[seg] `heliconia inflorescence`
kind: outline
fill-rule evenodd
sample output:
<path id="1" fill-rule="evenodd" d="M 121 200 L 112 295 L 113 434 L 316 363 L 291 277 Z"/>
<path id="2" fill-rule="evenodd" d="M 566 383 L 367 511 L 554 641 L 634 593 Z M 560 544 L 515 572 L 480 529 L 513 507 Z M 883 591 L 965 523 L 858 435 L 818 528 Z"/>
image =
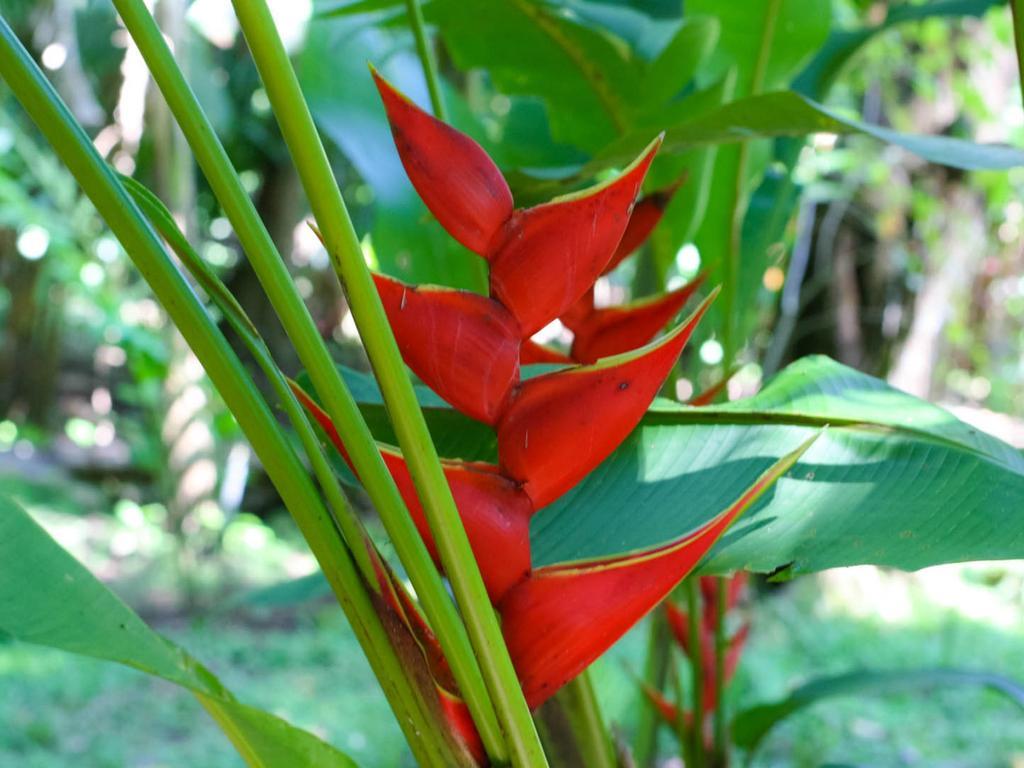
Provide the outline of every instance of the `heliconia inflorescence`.
<path id="1" fill-rule="evenodd" d="M 563 495 L 606 459 L 637 425 L 664 382 L 714 296 L 705 299 L 691 315 L 656 342 L 651 340 L 676 316 L 700 285 L 700 280 L 662 297 L 623 308 L 594 309 L 592 292 L 595 280 L 638 247 L 654 227 L 675 188 L 635 201 L 661 140 L 657 137 L 623 173 L 595 187 L 530 208 L 517 209 L 503 175 L 478 143 L 420 109 L 373 71 L 401 159 L 412 184 L 435 217 L 455 239 L 488 261 L 490 296 L 435 286 L 414 286 L 376 274 L 378 292 L 406 364 L 435 392 L 463 414 L 492 426 L 497 435 L 498 464 L 442 460 L 443 468 L 491 599 L 502 619 L 502 630 L 529 706 L 537 707 L 592 662 L 656 604 L 691 570 L 728 526 L 773 477 L 766 476 L 742 498 L 696 531 L 652 550 L 599 561 L 532 569 L 528 521 L 537 510 Z M 381 445 L 381 453 L 435 562 L 436 548 L 404 460 L 397 450 Z M 578 333 L 571 360 L 529 340 L 534 333 L 560 316 Z M 344 439 L 308 395 L 296 390 L 347 462 Z M 523 380 L 520 365 L 538 361 L 577 364 Z M 446 684 L 444 708 L 451 708 L 458 695 Z M 465 710 L 460 711 L 457 730 L 465 731 Z"/>
<path id="2" fill-rule="evenodd" d="M 716 678 L 716 641 L 715 632 L 718 621 L 718 590 L 724 585 L 726 613 L 733 612 L 747 587 L 748 573 L 739 572 L 724 580 L 711 577 L 700 577 L 701 607 L 699 625 L 699 649 L 692 648 L 688 613 L 671 599 L 665 602 L 663 608 L 672 637 L 681 650 L 690 658 L 696 653 L 702 672 L 702 687 L 701 694 L 702 708 L 705 713 L 714 712 L 718 706 Z M 646 684 L 642 684 L 643 692 L 662 719 L 673 725 L 692 722 L 692 712 L 677 703 L 670 702 L 662 693 Z M 733 678 L 750 631 L 750 623 L 744 622 L 726 641 L 723 670 L 725 683 Z M 705 738 L 710 740 L 710 733 L 704 733 Z M 705 724 L 710 725 L 712 721 L 705 719 Z"/>

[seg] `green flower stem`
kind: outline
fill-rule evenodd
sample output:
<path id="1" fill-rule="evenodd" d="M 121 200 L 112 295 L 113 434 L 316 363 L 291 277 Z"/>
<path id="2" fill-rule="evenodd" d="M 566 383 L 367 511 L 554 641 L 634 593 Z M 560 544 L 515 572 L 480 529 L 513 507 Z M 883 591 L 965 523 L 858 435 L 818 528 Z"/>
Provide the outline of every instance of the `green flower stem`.
<path id="1" fill-rule="evenodd" d="M 643 676 L 644 682 L 656 691 L 663 691 L 667 677 L 671 638 L 669 628 L 663 612 L 657 608 L 648 618 L 648 638 Z M 641 704 L 639 718 L 633 752 L 637 768 L 649 768 L 654 762 L 656 756 L 657 736 L 660 723 L 660 718 L 655 708 L 640 691 Z"/>
<path id="2" fill-rule="evenodd" d="M 580 757 L 587 768 L 616 768 L 618 761 L 613 743 L 605 725 L 596 696 L 589 671 L 585 671 L 561 689 L 558 694 L 568 716 Z"/>
<path id="3" fill-rule="evenodd" d="M 728 650 L 726 631 L 726 618 L 728 591 L 728 580 L 723 577 L 716 577 L 717 587 L 714 632 L 715 666 L 714 671 L 715 707 L 713 729 L 714 765 L 727 765 L 729 746 L 727 734 L 726 711 L 724 698 L 726 657 Z"/>
<path id="4" fill-rule="evenodd" d="M 427 38 L 423 13 L 419 0 L 406 0 L 406 6 L 409 23 L 415 39 L 418 54 L 421 61 L 429 92 L 434 115 L 442 121 L 448 121 L 448 116 L 440 86 L 440 79 L 438 73 L 436 58 Z"/>
<path id="5" fill-rule="evenodd" d="M 704 734 L 703 681 L 701 616 L 701 597 L 699 587 L 699 576 L 689 576 L 685 582 L 685 591 L 687 602 L 689 641 L 689 656 L 691 672 L 691 705 L 692 709 L 691 742 L 691 752 L 694 768 L 701 768 L 704 764 Z"/>
<path id="6" fill-rule="evenodd" d="M 150 13 L 141 0 L 113 0 L 116 7 L 195 154 L 198 163 L 235 230 L 241 244 L 323 402 L 326 411 L 345 437 L 351 458 L 411 578 L 476 723 L 489 754 L 498 760 L 506 753 L 496 715 L 462 623 L 421 540 L 353 398 L 344 383 L 267 230 L 257 214 L 218 138 L 183 76 Z M 351 542 L 353 549 L 362 544 Z"/>
<path id="7" fill-rule="evenodd" d="M 342 488 L 302 407 L 251 319 L 220 279 L 192 247 L 169 212 L 156 195 L 134 179 L 121 177 L 122 183 L 162 238 L 170 245 L 185 267 L 218 308 L 265 375 L 295 431 L 331 510 L 365 583 L 377 591 L 377 577 L 368 548 L 370 540 Z"/>
<path id="8" fill-rule="evenodd" d="M 749 206 L 745 188 L 750 152 L 750 141 L 743 141 L 738 148 L 732 201 L 733 205 L 729 247 L 725 267 L 723 293 L 724 306 L 723 369 L 727 374 L 734 368 L 740 343 L 736 337 L 738 329 L 738 315 L 742 310 L 738 305 L 743 223 Z M 728 711 L 723 697 L 726 644 L 724 634 L 724 610 L 720 609 L 715 615 L 714 635 L 716 708 L 713 714 L 713 748 L 715 758 L 724 760 L 728 757 L 727 728 Z M 782 0 L 768 0 L 764 15 L 757 57 L 752 74 L 748 96 L 757 95 L 763 91 L 772 50 Z M 725 578 L 716 577 L 719 607 L 727 587 Z"/>
<path id="9" fill-rule="evenodd" d="M 444 566 L 462 614 L 505 735 L 514 764 L 524 766 L 545 766 L 546 760 L 467 537 L 373 281 L 363 259 L 358 239 L 291 65 L 264 0 L 233 0 L 236 13 L 268 94 L 269 100 L 299 173 L 330 256 L 346 290 L 353 315 L 372 364 Z M 417 563 L 404 561 L 407 568 Z"/>
<path id="10" fill-rule="evenodd" d="M 405 732 L 420 735 L 413 747 L 422 764 L 441 767 L 451 764 L 452 752 L 441 736 L 429 732 L 434 721 L 428 705 L 408 680 L 345 545 L 295 453 L 232 349 L 212 322 L 188 284 L 174 266 L 139 211 L 4 20 L 0 16 L 0 74 L 113 231 L 196 354 L 260 458 L 278 492 L 305 535 L 379 678 Z"/>

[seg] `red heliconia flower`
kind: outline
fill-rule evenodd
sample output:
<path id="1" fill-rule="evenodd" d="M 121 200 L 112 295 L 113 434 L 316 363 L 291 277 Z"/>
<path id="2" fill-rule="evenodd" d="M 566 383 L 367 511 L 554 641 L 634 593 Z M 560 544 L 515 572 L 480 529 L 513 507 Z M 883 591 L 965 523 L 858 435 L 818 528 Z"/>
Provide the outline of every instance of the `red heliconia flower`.
<path id="1" fill-rule="evenodd" d="M 527 209 L 514 209 L 508 186 L 496 165 L 476 142 L 420 109 L 373 71 L 402 162 L 413 186 L 440 224 L 458 241 L 490 262 L 490 293 L 510 311 L 520 326 L 521 338 L 527 338 L 570 308 L 593 284 L 615 254 L 625 232 L 636 197 L 651 162 L 662 140 L 658 136 L 620 176 L 594 187 Z"/>
<path id="2" fill-rule="evenodd" d="M 635 248 L 650 233 L 673 190 L 651 195 L 634 208 L 636 197 L 661 138 L 655 140 L 635 162 L 610 182 L 525 210 L 516 209 L 504 177 L 477 143 L 415 106 L 374 73 L 404 167 L 427 207 L 458 241 L 489 261 L 490 297 L 445 288 L 410 286 L 381 275 L 374 279 L 406 364 L 458 411 L 494 427 L 497 434 L 498 465 L 442 460 L 442 466 L 490 597 L 502 619 L 502 631 L 528 703 L 535 708 L 586 667 L 659 602 L 694 567 L 726 529 L 810 444 L 779 461 L 719 515 L 683 538 L 645 551 L 591 561 L 532 568 L 528 524 L 534 511 L 556 500 L 596 468 L 635 428 L 666 379 L 714 295 L 705 300 L 692 315 L 658 341 L 650 341 L 682 308 L 700 282 L 661 298 L 614 310 L 594 310 L 591 291 L 597 277 Z M 403 588 L 391 602 L 433 666 L 445 717 L 480 760 L 486 759 L 466 710 L 441 662 L 435 639 Z M 524 362 L 567 363 L 567 359 L 529 341 L 529 336 L 560 315 L 578 334 L 572 357 L 588 361 L 522 381 L 520 367 Z M 437 559 L 434 542 L 403 457 L 396 449 L 378 448 L 430 553 Z M 344 441 L 322 410 L 296 386 L 298 396 L 347 461 Z"/>
<path id="3" fill-rule="evenodd" d="M 405 648 L 414 646 L 422 658 L 436 697 L 437 711 L 453 740 L 461 744 L 479 767 L 488 765 L 487 755 L 466 703 L 460 696 L 448 662 L 434 633 L 427 623 L 418 607 L 388 565 L 380 556 L 375 548 L 367 540 L 366 545 L 374 571 L 382 611 L 390 616 L 390 620 L 384 622 L 386 628 L 393 636 L 400 627 L 405 630 L 407 640 L 398 644 Z"/>
<path id="4" fill-rule="evenodd" d="M 704 274 L 674 292 L 625 305 L 596 309 L 592 287 L 561 315 L 560 320 L 575 335 L 569 355 L 535 343 L 524 354 L 522 362 L 559 362 L 566 358 L 586 363 L 634 349 L 650 342 L 681 309 L 704 281 Z M 661 219 L 665 209 L 681 183 L 677 183 L 645 196 L 635 205 L 622 240 L 603 274 L 610 272 L 641 246 Z"/>
<path id="5" fill-rule="evenodd" d="M 717 612 L 717 593 L 719 580 L 712 577 L 701 577 L 700 582 L 702 597 L 702 607 L 700 627 L 700 646 L 699 650 L 703 672 L 703 705 L 706 711 L 713 711 L 717 706 L 715 681 L 716 667 L 715 632 Z M 671 632 L 677 643 L 687 655 L 693 655 L 687 612 L 671 601 L 664 603 L 665 615 Z M 724 665 L 725 681 L 730 680 L 734 674 L 750 631 L 749 623 L 745 623 L 728 641 Z M 727 588 L 727 611 L 734 608 L 747 583 L 748 575 L 744 572 L 739 572 L 726 580 Z"/>
<path id="6" fill-rule="evenodd" d="M 410 179 L 420 197 L 442 226 L 459 242 L 472 251 L 486 257 L 492 252 L 492 244 L 507 221 L 511 218 L 514 208 L 512 195 L 502 174 L 483 149 L 471 138 L 425 112 L 394 88 L 371 67 L 371 71 L 383 101 L 397 149 Z"/>
<path id="7" fill-rule="evenodd" d="M 594 283 L 604 271 L 625 231 L 637 192 L 661 142 L 660 137 L 651 143 L 641 156 L 618 177 L 601 185 L 528 209 L 516 212 L 506 225 L 501 244 L 491 259 L 490 283 L 492 295 L 508 307 L 519 321 L 524 338 L 529 337 L 569 309 Z"/>
<path id="8" fill-rule="evenodd" d="M 688 725 L 692 722 L 692 713 L 685 711 L 670 701 L 659 690 L 644 682 L 640 682 L 641 689 L 644 694 L 663 720 L 674 727 L 681 721 Z"/>
<path id="9" fill-rule="evenodd" d="M 461 697 L 443 688 L 438 687 L 438 694 L 442 714 L 450 728 L 479 766 L 485 766 L 489 764 L 488 758 L 481 738 L 475 725 L 468 707 Z"/>
<path id="10" fill-rule="evenodd" d="M 561 352 L 536 342 L 531 339 L 527 339 L 522 344 L 520 351 L 520 365 L 541 364 L 557 364 L 570 365 L 574 363 L 572 358 Z"/>

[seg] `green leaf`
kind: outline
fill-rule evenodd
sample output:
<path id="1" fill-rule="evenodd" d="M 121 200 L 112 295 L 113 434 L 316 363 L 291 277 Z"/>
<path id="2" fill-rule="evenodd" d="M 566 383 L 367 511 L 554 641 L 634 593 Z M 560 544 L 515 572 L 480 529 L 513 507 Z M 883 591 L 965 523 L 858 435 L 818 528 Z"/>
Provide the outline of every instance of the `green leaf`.
<path id="1" fill-rule="evenodd" d="M 808 135 L 816 133 L 865 134 L 905 149 L 931 162 L 965 170 L 1004 170 L 1024 165 L 1024 151 L 1004 145 L 980 144 L 951 137 L 907 134 L 843 115 L 792 91 L 777 91 L 734 101 L 697 118 L 683 121 L 667 127 L 662 152 L 680 152 L 694 147 L 742 142 L 753 139 Z M 610 146 L 580 173 L 584 176 L 596 168 L 628 162 L 645 143 L 647 131 L 634 134 Z"/>
<path id="2" fill-rule="evenodd" d="M 949 413 L 823 357 L 795 362 L 751 399 L 720 407 L 690 408 L 665 401 L 657 403 L 623 445 L 571 492 L 535 515 L 530 530 L 535 567 L 642 552 L 672 541 L 705 522 L 777 460 L 823 426 L 831 426 L 794 467 L 723 537 L 704 569 L 718 573 L 741 569 L 770 573 L 787 564 L 794 574 L 841 566 L 868 563 L 913 569 L 939 563 L 1024 557 L 1024 460 L 1018 451 L 959 422 Z"/>
<path id="3" fill-rule="evenodd" d="M 750 95 L 755 77 L 762 78 L 756 90 L 772 90 L 789 85 L 791 78 L 825 41 L 829 33 L 831 17 L 831 3 L 826 0 L 749 0 L 723 3 L 716 0 L 686 0 L 686 14 L 705 14 L 719 21 L 721 32 L 715 63 L 722 72 L 735 67 L 738 77 L 737 96 Z M 761 58 L 762 39 L 770 25 L 774 28 L 766 55 Z M 771 15 L 775 21 L 768 22 Z"/>
<path id="4" fill-rule="evenodd" d="M 195 694 L 236 746 L 249 765 L 270 768 L 283 765 L 316 768 L 353 768 L 354 761 L 306 731 L 300 730 L 273 715 L 238 702 L 216 677 L 186 652 L 150 629 L 135 613 L 66 552 L 20 507 L 0 496 L 0 561 L 3 565 L 3 577 L 0 581 L 0 632 L 22 642 L 43 645 L 86 656 L 116 662 L 177 684 Z"/>
<path id="5" fill-rule="evenodd" d="M 775 725 L 793 713 L 827 698 L 861 694 L 873 695 L 925 690 L 943 686 L 983 686 L 1003 694 L 1024 710 L 1024 685 L 1013 679 L 989 672 L 938 668 L 934 669 L 890 670 L 862 670 L 836 676 L 816 679 L 801 686 L 779 701 L 757 706 L 738 713 L 732 724 L 732 736 L 736 745 L 747 750 L 754 750 Z"/>
<path id="6" fill-rule="evenodd" d="M 426 13 L 436 23 L 457 66 L 463 70 L 485 68 L 498 91 L 511 95 L 525 95 L 541 97 L 548 109 L 553 139 L 594 152 L 628 128 L 628 114 L 633 96 L 642 90 L 642 65 L 626 41 L 604 29 L 582 23 L 549 2 L 529 0 L 500 0 L 488 4 L 486 13 L 468 14 L 463 0 L 433 0 Z"/>
<path id="7" fill-rule="evenodd" d="M 314 17 L 319 18 L 326 18 L 350 16 L 389 11 L 397 13 L 404 13 L 404 0 L 342 0 L 338 2 L 332 2 L 314 3 Z"/>
<path id="8" fill-rule="evenodd" d="M 694 408 L 657 400 L 632 435 L 575 489 L 535 515 L 530 528 L 534 567 L 605 558 L 644 551 L 669 543 L 711 519 L 777 461 L 823 427 L 830 427 L 799 461 L 725 536 L 704 566 L 704 572 L 721 573 L 741 569 L 771 574 L 785 567 L 788 575 L 866 563 L 913 569 L 950 562 L 1024 557 L 1024 454 L 956 419 L 945 410 L 896 390 L 881 381 L 822 357 L 809 357 L 790 365 L 753 398 L 721 406 Z M 495 461 L 494 432 L 446 407 L 426 407 L 425 414 L 442 456 Z M 379 404 L 360 404 L 372 424 L 385 417 Z"/>

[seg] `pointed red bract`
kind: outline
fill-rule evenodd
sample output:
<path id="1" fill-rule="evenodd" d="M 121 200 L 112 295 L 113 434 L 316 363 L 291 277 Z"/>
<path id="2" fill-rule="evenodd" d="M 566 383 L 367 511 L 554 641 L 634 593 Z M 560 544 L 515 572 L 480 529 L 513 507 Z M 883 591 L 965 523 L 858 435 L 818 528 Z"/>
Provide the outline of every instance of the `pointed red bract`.
<path id="1" fill-rule="evenodd" d="M 486 152 L 471 138 L 425 112 L 394 88 L 370 67 L 384 105 L 398 152 L 410 180 L 427 207 L 445 229 L 460 243 L 480 255 L 488 256 L 491 242 L 513 213 L 513 198 L 504 177 Z"/>
<path id="2" fill-rule="evenodd" d="M 573 358 L 582 363 L 590 363 L 602 358 L 623 353 L 647 344 L 683 307 L 703 282 L 702 277 L 674 291 L 651 299 L 622 306 L 594 309 L 588 317 L 574 328 L 575 336 L 571 353 Z"/>
<path id="3" fill-rule="evenodd" d="M 667 601 L 663 608 L 670 631 L 676 642 L 688 655 L 690 651 L 690 643 L 688 621 L 688 616 L 687 612 L 671 601 Z"/>
<path id="4" fill-rule="evenodd" d="M 459 695 L 457 686 L 449 664 L 433 630 L 429 627 L 420 610 L 404 587 L 396 578 L 391 568 L 371 544 L 368 548 L 378 587 L 385 606 L 407 631 L 409 639 L 417 646 L 423 657 L 437 696 L 439 713 L 454 739 L 462 744 L 478 766 L 483 766 L 488 764 L 486 752 L 467 705 Z"/>
<path id="5" fill-rule="evenodd" d="M 685 720 L 688 724 L 691 718 L 690 713 L 682 713 L 678 707 L 667 699 L 662 693 L 646 683 L 641 683 L 641 687 L 644 694 L 661 718 L 667 723 L 673 726 L 678 725 L 680 716 L 685 716 Z"/>
<path id="6" fill-rule="evenodd" d="M 467 705 L 461 698 L 438 686 L 437 690 L 442 714 L 453 733 L 463 745 L 479 766 L 484 766 L 490 764 L 481 738 L 476 728 Z"/>
<path id="7" fill-rule="evenodd" d="M 516 484 L 499 473 L 493 465 L 446 460 L 441 460 L 443 469 L 490 597 L 495 602 L 501 599 L 511 587 L 523 580 L 530 571 L 529 522 L 534 510 L 529 498 Z M 378 445 L 381 455 L 431 556 L 440 568 L 436 546 L 404 458 L 396 449 Z M 343 458 L 352 467 L 348 452 L 333 423 L 324 411 L 297 385 L 292 386 L 300 401 L 324 430 Z"/>
<path id="8" fill-rule="evenodd" d="M 522 343 L 520 351 L 520 365 L 543 364 L 573 364 L 574 360 L 567 355 L 557 350 L 528 339 Z"/>
<path id="9" fill-rule="evenodd" d="M 742 500 L 681 541 L 646 554 L 581 567 L 559 566 L 539 569 L 510 591 L 498 607 L 503 620 L 503 632 L 527 701 L 531 708 L 537 707 L 596 659 L 669 593 L 672 589 L 697 563 L 748 504 Z"/>
<path id="10" fill-rule="evenodd" d="M 605 271 L 610 272 L 635 251 L 645 242 L 660 221 L 665 210 L 681 183 L 677 182 L 671 186 L 645 196 L 639 200 L 634 208 L 627 227 L 617 248 Z"/>
<path id="11" fill-rule="evenodd" d="M 593 366 L 579 367 L 544 375 L 524 382 L 513 392 L 510 404 L 497 425 L 499 458 L 504 472 L 521 483 L 537 509 L 550 503 L 569 490 L 611 453 L 634 428 L 661 387 L 694 329 L 713 298 L 714 293 L 686 321 L 657 343 L 629 354 L 606 359 Z"/>
<path id="12" fill-rule="evenodd" d="M 411 286 L 384 275 L 375 274 L 374 279 L 393 332 L 406 364 L 434 391 L 458 410 L 475 419 L 491 424 L 497 419 L 513 386 L 517 383 L 519 375 L 519 338 L 517 325 L 509 313 L 494 300 L 471 292 L 439 287 Z"/>
<path id="13" fill-rule="evenodd" d="M 517 210 L 506 224 L 492 256 L 490 277 L 491 295 L 507 307 L 519 322 L 523 338 L 527 338 L 569 309 L 592 285 L 608 264 L 625 230 L 638 190 L 661 141 L 659 136 L 634 163 L 615 179 L 592 189 L 525 210 Z"/>
<path id="14" fill-rule="evenodd" d="M 595 294 L 593 286 L 586 292 L 568 309 L 561 315 L 560 320 L 563 325 L 575 333 L 580 326 L 585 323 L 595 309 Z"/>
<path id="15" fill-rule="evenodd" d="M 444 460 L 442 466 L 490 597 L 493 602 L 500 600 L 512 587 L 524 579 L 530 571 L 529 522 L 534 510 L 529 498 L 517 485 L 486 465 Z M 398 487 L 414 521 L 435 562 L 440 563 L 435 544 L 404 459 L 397 451 L 382 449 L 382 456 Z"/>

